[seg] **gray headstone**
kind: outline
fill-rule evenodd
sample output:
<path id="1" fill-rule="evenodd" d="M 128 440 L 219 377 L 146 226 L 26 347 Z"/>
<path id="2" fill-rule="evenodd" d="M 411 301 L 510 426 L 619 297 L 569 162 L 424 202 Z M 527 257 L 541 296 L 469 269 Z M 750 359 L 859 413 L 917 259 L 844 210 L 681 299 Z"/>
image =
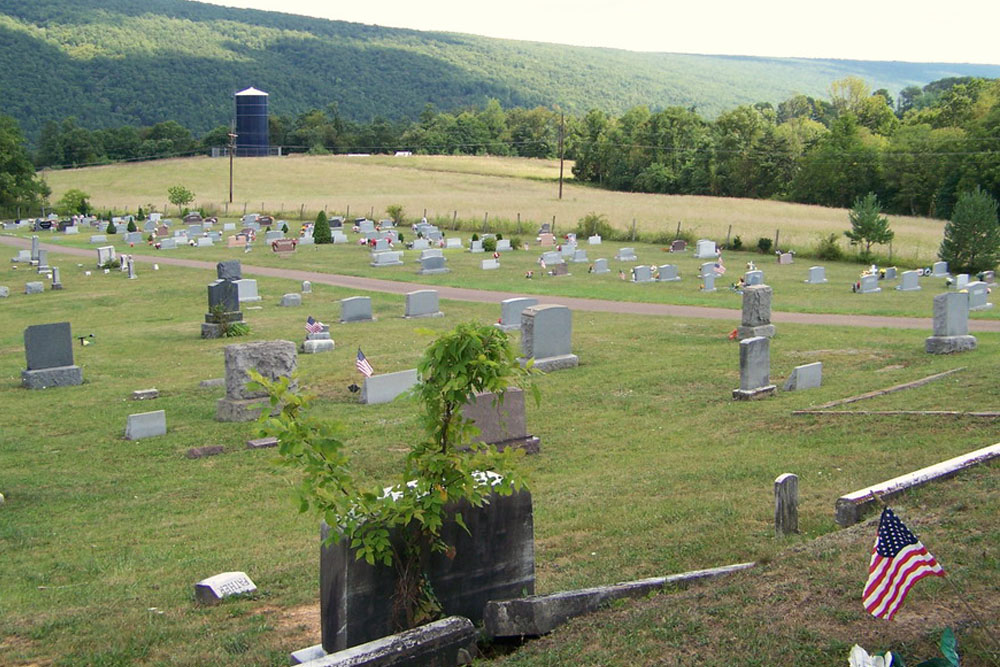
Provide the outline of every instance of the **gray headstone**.
<path id="1" fill-rule="evenodd" d="M 794 264 L 794 259 L 792 253 L 781 253 L 778 257 L 778 264 L 785 265 Z"/>
<path id="2" fill-rule="evenodd" d="M 748 288 L 750 286 L 763 285 L 764 283 L 764 275 L 762 270 L 752 270 L 746 272 L 744 276 L 745 284 Z"/>
<path id="3" fill-rule="evenodd" d="M 497 395 L 491 392 L 477 393 L 473 399 L 462 407 L 462 416 L 466 419 L 472 421 L 480 433 L 473 437 L 473 441 L 494 445 L 501 451 L 508 446 L 512 446 L 524 449 L 530 453 L 538 453 L 538 438 L 528 434 L 526 426 L 524 392 L 514 386 L 506 390 L 502 402 L 498 400 Z"/>
<path id="4" fill-rule="evenodd" d="M 262 300 L 258 292 L 258 285 L 256 279 L 240 279 L 232 282 L 237 286 L 238 298 L 239 303 L 258 302 Z"/>
<path id="5" fill-rule="evenodd" d="M 443 256 L 433 255 L 420 259 L 421 267 L 419 273 L 424 275 L 441 274 L 451 272 L 445 265 L 446 261 Z"/>
<path id="6" fill-rule="evenodd" d="M 783 387 L 784 391 L 794 391 L 820 387 L 822 380 L 822 362 L 815 362 L 809 364 L 801 365 L 794 368 Z"/>
<path id="7" fill-rule="evenodd" d="M 742 326 L 752 327 L 770 324 L 772 297 L 773 291 L 771 287 L 766 285 L 749 286 L 744 290 L 742 302 Z"/>
<path id="8" fill-rule="evenodd" d="M 364 404 L 378 404 L 390 402 L 400 395 L 406 392 L 418 383 L 418 378 L 416 368 L 397 372 L 379 375 L 373 375 L 364 379 L 361 393 L 360 402 Z"/>
<path id="9" fill-rule="evenodd" d="M 432 257 L 443 257 L 443 251 L 438 248 L 427 248 L 422 251 L 420 257 L 418 261 L 422 261 L 425 259 Z"/>
<path id="10" fill-rule="evenodd" d="M 143 241 L 143 233 L 138 231 L 134 232 L 127 232 L 124 239 L 124 243 L 135 244 L 141 244 Z"/>
<path id="11" fill-rule="evenodd" d="M 770 356 L 769 349 L 770 339 L 764 336 L 754 336 L 740 341 L 740 388 L 733 391 L 733 399 L 742 400 L 773 394 L 776 387 L 770 383 Z"/>
<path id="12" fill-rule="evenodd" d="M 481 261 L 481 268 L 484 270 L 492 270 L 499 269 L 500 265 L 498 259 L 487 259 Z"/>
<path id="13" fill-rule="evenodd" d="M 204 227 L 200 224 L 192 224 L 187 227 L 188 235 L 193 237 L 198 236 L 204 233 Z"/>
<path id="14" fill-rule="evenodd" d="M 633 267 L 632 272 L 632 280 L 637 283 L 652 282 L 652 271 L 651 267 L 643 265 Z"/>
<path id="15" fill-rule="evenodd" d="M 634 248 L 629 247 L 625 248 L 621 248 L 618 253 L 615 257 L 616 260 L 621 261 L 637 261 Z"/>
<path id="16" fill-rule="evenodd" d="M 699 274 L 702 278 L 707 275 L 714 274 L 714 270 L 717 262 L 707 262 L 700 265 Z"/>
<path id="17" fill-rule="evenodd" d="M 204 604 L 211 604 L 216 603 L 226 597 L 234 595 L 252 593 L 258 589 L 245 572 L 224 572 L 195 583 L 195 597 L 198 602 Z"/>
<path id="18" fill-rule="evenodd" d="M 27 327 L 24 331 L 24 342 L 26 358 L 27 370 L 32 371 L 73 365 L 73 342 L 70 322 L 60 322 L 50 324 L 34 325 Z"/>
<path id="19" fill-rule="evenodd" d="M 546 265 L 551 265 L 563 262 L 563 259 L 560 253 L 556 251 L 548 251 L 543 253 L 541 259 Z"/>
<path id="20" fill-rule="evenodd" d="M 202 236 L 197 237 L 197 247 L 210 247 L 214 246 L 214 241 L 212 237 Z"/>
<path id="21" fill-rule="evenodd" d="M 236 281 L 242 278 L 241 262 L 238 260 L 228 260 L 217 263 L 217 278 L 220 280 L 227 280 Z"/>
<path id="22" fill-rule="evenodd" d="M 480 253 L 484 252 L 483 247 L 482 241 L 477 239 L 470 242 L 470 253 Z"/>
<path id="23" fill-rule="evenodd" d="M 301 289 L 302 294 L 312 294 L 311 281 L 306 280 L 302 282 Z"/>
<path id="24" fill-rule="evenodd" d="M 499 252 L 511 251 L 512 249 L 511 242 L 507 239 L 501 239 L 497 241 L 496 251 Z"/>
<path id="25" fill-rule="evenodd" d="M 288 293 L 283 295 L 279 303 L 279 306 L 284 307 L 294 307 L 301 306 L 302 304 L 301 294 L 297 293 Z"/>
<path id="26" fill-rule="evenodd" d="M 412 246 L 412 250 L 424 250 L 429 249 L 430 245 L 429 241 L 424 238 L 418 238 L 413 241 Z"/>
<path id="27" fill-rule="evenodd" d="M 161 436 L 166 434 L 166 419 L 164 410 L 153 411 L 128 415 L 125 433 L 125 440 L 138 440 L 151 437 Z"/>
<path id="28" fill-rule="evenodd" d="M 403 251 L 384 251 L 382 252 L 376 252 L 371 254 L 371 259 L 370 266 L 376 267 L 395 266 L 401 265 L 405 262 L 402 261 Z"/>
<path id="29" fill-rule="evenodd" d="M 0 286 L 0 298 L 8 298 L 10 294 L 9 287 L 5 286 Z"/>
<path id="30" fill-rule="evenodd" d="M 371 301 L 370 297 L 360 296 L 346 298 L 341 300 L 341 314 L 340 323 L 364 321 L 370 321 L 373 319 Z"/>
<path id="31" fill-rule="evenodd" d="M 496 325 L 503 330 L 519 330 L 521 326 L 521 314 L 525 308 L 537 305 L 539 301 L 535 298 L 525 297 L 516 297 L 501 301 L 501 315 L 500 322 Z"/>
<path id="32" fill-rule="evenodd" d="M 380 238 L 376 240 L 375 245 L 373 249 L 374 252 L 382 252 L 391 250 L 390 244 L 388 240 L 384 238 Z"/>
<path id="33" fill-rule="evenodd" d="M 953 288 L 957 290 L 961 290 L 965 288 L 969 283 L 969 274 L 959 274 L 955 276 L 955 280 L 953 284 Z"/>
<path id="34" fill-rule="evenodd" d="M 159 241 L 161 250 L 171 250 L 176 249 L 177 245 L 177 239 L 170 237 L 172 238 L 164 238 Z"/>
<path id="35" fill-rule="evenodd" d="M 566 243 L 561 246 L 560 253 L 563 258 L 571 258 L 575 255 L 577 248 L 576 243 Z"/>
<path id="36" fill-rule="evenodd" d="M 716 275 L 714 272 L 701 276 L 702 284 L 700 291 L 705 292 L 714 292 L 718 289 L 715 286 Z"/>
<path id="37" fill-rule="evenodd" d="M 678 269 L 677 265 L 667 264 L 658 266 L 658 271 L 659 275 L 658 280 L 661 282 L 671 282 L 680 281 L 681 279 L 678 274 Z"/>
<path id="38" fill-rule="evenodd" d="M 34 261 L 38 259 L 39 255 L 39 238 L 36 234 L 31 237 L 31 248 L 30 259 Z"/>
<path id="39" fill-rule="evenodd" d="M 932 266 L 932 277 L 945 277 L 949 275 L 948 266 L 948 262 L 941 261 L 935 262 Z"/>
<path id="40" fill-rule="evenodd" d="M 897 277 L 897 267 L 893 266 L 891 267 L 887 267 L 884 271 L 884 280 L 895 280 Z"/>
<path id="41" fill-rule="evenodd" d="M 449 249 L 458 249 L 462 247 L 462 243 L 460 238 L 456 237 L 448 237 L 446 241 L 445 247 Z"/>
<path id="42" fill-rule="evenodd" d="M 717 255 L 716 242 L 709 240 L 702 239 L 697 241 L 696 247 L 695 258 L 704 259 L 715 258 Z"/>
<path id="43" fill-rule="evenodd" d="M 611 271 L 608 267 L 608 260 L 605 258 L 599 258 L 594 261 L 593 268 L 593 273 L 597 274 L 608 273 Z"/>
<path id="44" fill-rule="evenodd" d="M 39 272 L 43 271 L 48 269 L 48 264 L 47 253 L 48 251 L 44 249 L 40 249 L 37 254 L 38 268 Z"/>
<path id="45" fill-rule="evenodd" d="M 256 420 L 264 410 L 268 409 L 265 390 L 246 386 L 251 381 L 249 370 L 256 370 L 265 378 L 273 381 L 281 377 L 291 377 L 297 367 L 297 356 L 295 344 L 289 341 L 277 340 L 228 345 L 225 348 L 225 369 L 226 397 L 218 399 L 215 420 L 225 422 L 236 422 Z"/>
<path id="46" fill-rule="evenodd" d="M 535 367 L 543 372 L 578 366 L 578 357 L 572 353 L 571 347 L 572 331 L 572 314 L 569 308 L 559 305 L 539 305 L 526 308 L 521 313 L 522 349 L 522 359 L 535 359 Z"/>
<path id="47" fill-rule="evenodd" d="M 968 296 L 958 293 L 948 293 L 935 295 L 933 303 L 933 332 L 935 336 L 959 336 L 968 334 Z"/>
<path id="48" fill-rule="evenodd" d="M 820 284 L 827 283 L 828 281 L 825 276 L 825 267 L 821 266 L 814 266 L 809 268 L 809 276 L 805 282 L 809 284 Z"/>
<path id="49" fill-rule="evenodd" d="M 795 474 L 786 473 L 779 476 L 774 483 L 775 507 L 775 532 L 777 537 L 798 533 L 798 478 Z"/>
<path id="50" fill-rule="evenodd" d="M 897 290 L 904 291 L 918 291 L 922 289 L 919 283 L 920 272 L 915 270 L 905 271 L 901 274 L 901 283 L 896 288 Z"/>
<path id="51" fill-rule="evenodd" d="M 969 300 L 969 311 L 977 311 L 986 310 L 992 308 L 993 304 L 988 302 L 989 290 L 987 283 L 980 281 L 969 282 L 966 289 Z"/>
<path id="52" fill-rule="evenodd" d="M 38 294 L 44 292 L 44 283 L 37 281 L 33 281 L 25 283 L 25 294 Z"/>
<path id="53" fill-rule="evenodd" d="M 98 235 L 91 235 L 89 239 L 89 243 L 102 243 L 107 242 L 107 236 L 103 234 Z"/>
<path id="54" fill-rule="evenodd" d="M 602 245 L 602 237 L 599 235 L 594 235 L 589 237 L 588 238 L 588 245 Z"/>
<path id="55" fill-rule="evenodd" d="M 864 294 L 881 292 L 881 288 L 878 284 L 878 277 L 875 275 L 865 275 L 860 278 L 860 286 L 858 289 L 858 293 Z"/>
<path id="56" fill-rule="evenodd" d="M 406 294 L 405 309 L 405 313 L 404 317 L 410 318 L 429 317 L 439 317 L 443 315 L 439 307 L 439 293 L 435 290 L 418 290 Z"/>
<path id="57" fill-rule="evenodd" d="M 585 263 L 589 261 L 586 250 L 581 249 L 577 249 L 573 254 L 571 261 L 575 263 Z"/>

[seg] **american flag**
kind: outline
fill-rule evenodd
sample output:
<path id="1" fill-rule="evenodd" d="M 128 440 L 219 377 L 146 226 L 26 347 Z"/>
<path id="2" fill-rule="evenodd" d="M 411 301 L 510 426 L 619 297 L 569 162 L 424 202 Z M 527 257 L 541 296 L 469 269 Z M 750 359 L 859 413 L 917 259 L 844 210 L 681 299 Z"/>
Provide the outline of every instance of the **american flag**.
<path id="1" fill-rule="evenodd" d="M 889 508 L 885 508 L 882 513 L 869 567 L 869 576 L 864 589 L 863 604 L 866 610 L 876 617 L 890 620 L 902 604 L 910 588 L 919 580 L 929 575 L 944 576 L 944 571 L 913 533 L 901 522 Z"/>
<path id="2" fill-rule="evenodd" d="M 366 377 L 371 377 L 374 371 L 361 349 L 359 348 L 357 353 L 356 366 L 358 371 Z"/>
<path id="3" fill-rule="evenodd" d="M 308 316 L 305 326 L 306 332 L 312 334 L 319 333 L 323 330 L 324 324 L 316 320 L 312 316 Z"/>
<path id="4" fill-rule="evenodd" d="M 715 264 L 713 268 L 713 272 L 718 275 L 723 275 L 726 273 L 726 269 L 721 261 L 720 261 Z"/>

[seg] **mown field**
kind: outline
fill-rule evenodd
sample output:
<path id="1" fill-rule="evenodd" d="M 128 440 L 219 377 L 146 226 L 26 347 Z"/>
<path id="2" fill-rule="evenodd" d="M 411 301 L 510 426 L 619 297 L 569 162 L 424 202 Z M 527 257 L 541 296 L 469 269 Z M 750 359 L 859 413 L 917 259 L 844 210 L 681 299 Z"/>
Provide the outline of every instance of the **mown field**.
<path id="1" fill-rule="evenodd" d="M 732 579 L 614 606 L 505 656 L 508 646 L 491 647 L 484 662 L 516 665 L 735 664 L 742 665 L 845 664 L 851 644 L 902 651 L 910 665 L 934 655 L 942 627 L 956 628 L 964 665 L 994 665 L 1000 655 L 945 580 L 921 581 L 893 623 L 875 621 L 859 605 L 875 526 L 839 530 L 833 522 L 833 501 L 845 493 L 999 441 L 997 421 L 939 417 L 795 416 L 792 411 L 962 367 L 943 380 L 857 404 L 871 410 L 998 410 L 999 332 L 977 332 L 979 349 L 955 357 L 924 354 L 925 330 L 781 324 L 772 345 L 772 380 L 780 385 L 795 365 L 823 361 L 823 387 L 750 403 L 732 402 L 731 390 L 739 385 L 737 345 L 726 337 L 739 321 L 577 311 L 573 315 L 573 347 L 581 366 L 537 378 L 542 404 L 527 406 L 528 430 L 541 438 L 541 454 L 524 459 L 534 499 L 537 592 L 545 593 L 755 560 L 759 568 Z M 244 449 L 254 425 L 215 422 L 215 403 L 224 390 L 199 387 L 200 380 L 222 376 L 225 341 L 199 339 L 213 269 L 139 263 L 137 280 L 93 270 L 96 252 L 83 257 L 53 250 L 66 289 L 32 296 L 21 294 L 27 269 L 7 261 L 17 250 L 0 244 L 0 285 L 11 286 L 11 297 L 0 300 L 0 493 L 0 550 L 4 585 L 0 597 L 0 665 L 284 665 L 288 652 L 318 642 L 318 521 L 295 512 L 291 473 L 273 465 L 273 451 Z M 353 358 L 360 345 L 379 374 L 412 368 L 433 336 L 463 321 L 495 322 L 500 312 L 495 304 L 442 300 L 443 319 L 403 320 L 403 296 L 371 292 L 377 322 L 338 325 L 338 300 L 365 292 L 316 283 L 300 309 L 276 307 L 281 294 L 300 290 L 299 280 L 253 273 L 252 264 L 538 294 L 548 303 L 565 296 L 740 307 L 736 293 L 700 294 L 692 276 L 698 260 L 664 254 L 657 246 L 635 244 L 642 263 L 652 256 L 676 259 L 686 280 L 674 285 L 635 285 L 573 268 L 572 277 L 524 280 L 536 252 L 503 255 L 500 272 L 479 270 L 480 255 L 448 250 L 449 275 L 420 278 L 410 251 L 405 268 L 372 269 L 364 248 L 304 247 L 282 260 L 261 249 L 182 249 L 155 256 L 215 260 L 239 258 L 265 298 L 244 313 L 252 331 L 244 340 L 303 340 L 307 314 L 331 324 L 334 352 L 299 358 L 300 382 L 317 397 L 316 413 L 339 423 L 356 468 L 376 484 L 391 480 L 419 428 L 420 406 L 410 397 L 382 406 L 360 406 L 346 386 L 359 380 Z M 996 634 L 1000 613 L 996 466 L 901 498 L 899 510 Z M 727 281 L 749 260 L 762 261 L 778 310 L 929 316 L 930 298 L 942 288 L 926 281 L 923 293 L 855 295 L 847 287 L 858 265 L 827 264 L 828 290 L 801 284 L 810 261 L 782 267 L 762 255 L 726 253 Z M 34 391 L 20 389 L 25 326 L 67 320 L 93 344 L 74 348 L 86 382 L 82 386 Z M 193 583 L 231 569 L 246 571 L 260 589 L 256 595 L 207 608 L 194 604 Z M 786 471 L 800 475 L 800 535 L 778 541 L 773 534 L 773 479 Z M 168 435 L 134 443 L 122 439 L 128 413 L 166 409 Z M 192 461 L 184 452 L 201 445 L 224 445 L 224 455 Z M 153 386 L 162 393 L 154 402 L 131 403 L 130 392 Z M 90 248 L 85 233 L 57 243 Z M 613 255 L 619 242 L 590 257 Z"/>
<path id="2" fill-rule="evenodd" d="M 559 162 L 516 158 L 430 156 L 399 157 L 296 156 L 280 158 L 236 159 L 233 204 L 229 206 L 229 164 L 227 159 L 194 158 L 43 172 L 55 202 L 69 188 L 83 189 L 97 209 L 135 210 L 141 205 L 176 215 L 176 208 L 168 204 L 167 187 L 183 184 L 196 194 L 195 204 L 220 213 L 269 212 L 279 217 L 298 218 L 301 210 L 310 221 L 321 208 L 340 215 L 384 217 L 386 206 L 400 204 L 411 217 L 447 220 L 522 222 L 532 235 L 540 223 L 556 220 L 556 231 L 571 231 L 582 217 L 592 212 L 606 215 L 610 223 L 621 230 L 631 229 L 633 219 L 639 232 L 672 234 L 678 226 L 693 236 L 724 241 L 729 233 L 740 236 L 746 246 L 755 246 L 759 237 L 778 238 L 781 248 L 803 250 L 814 247 L 821 237 L 850 228 L 846 210 L 770 201 L 610 192 L 568 182 L 564 186 L 563 200 L 558 199 Z M 893 247 L 896 262 L 929 263 L 935 259 L 943 227 L 943 221 L 902 216 L 889 216 L 896 235 Z M 565 164 L 565 176 L 571 178 L 570 163 Z"/>

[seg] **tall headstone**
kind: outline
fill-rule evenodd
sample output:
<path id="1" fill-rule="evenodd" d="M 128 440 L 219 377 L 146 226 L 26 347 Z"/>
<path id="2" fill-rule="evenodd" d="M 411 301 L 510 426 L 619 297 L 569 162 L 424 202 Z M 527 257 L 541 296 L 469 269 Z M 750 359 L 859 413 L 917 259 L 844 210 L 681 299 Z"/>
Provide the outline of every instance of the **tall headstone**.
<path id="1" fill-rule="evenodd" d="M 740 341 L 740 387 L 733 390 L 733 399 L 738 400 L 748 400 L 760 398 L 775 394 L 776 385 L 770 383 L 770 354 L 769 349 L 770 339 L 764 336 L 754 336 Z"/>
<path id="2" fill-rule="evenodd" d="M 227 280 L 218 280 L 208 285 L 208 311 L 201 326 L 201 338 L 217 338 L 221 336 L 226 324 L 242 321 L 243 317 L 239 303 L 239 288 L 234 281 Z"/>
<path id="3" fill-rule="evenodd" d="M 702 284 L 700 288 L 700 292 L 714 292 L 718 290 L 715 286 L 716 275 L 714 272 L 702 276 Z"/>
<path id="4" fill-rule="evenodd" d="M 31 237 L 31 248 L 30 261 L 37 261 L 39 258 L 39 238 L 36 234 Z"/>
<path id="5" fill-rule="evenodd" d="M 571 349 L 572 335 L 572 314 L 569 308 L 561 305 L 536 305 L 524 309 L 521 314 L 522 348 L 521 363 L 526 363 L 528 359 L 534 359 L 534 368 L 546 372 L 575 367 L 579 362 L 577 355 L 573 354 Z"/>
<path id="6" fill-rule="evenodd" d="M 501 301 L 501 317 L 499 322 L 495 326 L 505 331 L 520 330 L 521 324 L 521 314 L 525 308 L 537 305 L 539 301 L 535 298 L 525 297 L 515 297 Z"/>
<path id="7" fill-rule="evenodd" d="M 915 270 L 905 271 L 901 274 L 901 283 L 894 289 L 901 291 L 918 291 L 922 289 L 919 283 L 920 272 Z"/>
<path id="8" fill-rule="evenodd" d="M 51 289 L 56 290 L 60 290 L 64 288 L 61 282 L 61 276 L 59 267 L 52 267 L 52 276 Z"/>
<path id="9" fill-rule="evenodd" d="M 766 285 L 754 285 L 745 287 L 743 293 L 741 325 L 737 332 L 739 339 L 763 336 L 769 338 L 775 336 L 775 327 L 770 323 L 772 296 L 773 292 L 771 287 Z"/>
<path id="10" fill-rule="evenodd" d="M 37 255 L 37 273 L 47 272 L 49 270 L 48 259 L 47 253 L 48 251 L 44 249 L 39 249 Z"/>
<path id="11" fill-rule="evenodd" d="M 715 242 L 710 240 L 702 239 L 697 241 L 696 247 L 695 258 L 704 259 L 715 258 L 717 255 L 717 250 Z"/>
<path id="12" fill-rule="evenodd" d="M 969 302 L 968 295 L 963 293 L 950 292 L 934 296 L 933 306 L 933 335 L 925 339 L 925 352 L 933 354 L 945 354 L 975 349 L 977 345 L 976 337 L 968 334 L 968 322 Z"/>
<path id="13" fill-rule="evenodd" d="M 809 268 L 809 273 L 808 277 L 804 282 L 808 284 L 823 284 L 829 282 L 825 276 L 825 267 L 821 266 L 814 266 Z"/>
<path id="14" fill-rule="evenodd" d="M 226 396 L 217 402 L 216 420 L 223 422 L 235 422 L 252 421 L 258 418 L 263 410 L 267 409 L 268 399 L 265 391 L 248 387 L 247 383 L 251 381 L 249 370 L 255 370 L 268 380 L 275 380 L 281 377 L 291 377 L 297 366 L 296 345 L 290 341 L 277 340 L 228 345 L 225 349 L 225 366 Z"/>
<path id="15" fill-rule="evenodd" d="M 27 369 L 21 372 L 22 386 L 29 389 L 41 389 L 52 387 L 82 385 L 82 369 L 73 363 L 73 343 L 70 322 L 55 323 L 29 326 L 24 331 L 24 341 Z"/>
<path id="16" fill-rule="evenodd" d="M 341 314 L 340 323 L 368 321 L 373 321 L 371 301 L 371 297 L 357 296 L 346 298 L 341 300 Z"/>
<path id="17" fill-rule="evenodd" d="M 798 477 L 790 473 L 786 473 L 779 476 L 774 483 L 775 507 L 775 529 L 776 537 L 783 537 L 787 535 L 798 533 Z"/>
<path id="18" fill-rule="evenodd" d="M 443 317 L 444 313 L 439 309 L 439 294 L 437 290 L 419 290 L 407 293 L 406 296 L 404 318 Z"/>

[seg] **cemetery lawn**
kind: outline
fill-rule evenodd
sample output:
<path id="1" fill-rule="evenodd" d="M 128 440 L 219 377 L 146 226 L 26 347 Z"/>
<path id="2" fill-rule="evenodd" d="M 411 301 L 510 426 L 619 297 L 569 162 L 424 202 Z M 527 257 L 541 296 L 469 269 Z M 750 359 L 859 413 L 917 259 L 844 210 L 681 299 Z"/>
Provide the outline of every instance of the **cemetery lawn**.
<path id="1" fill-rule="evenodd" d="M 243 261 L 247 275 L 253 275 L 253 265 L 418 283 L 427 287 L 450 286 L 549 297 L 557 296 L 740 309 L 742 295 L 730 287 L 745 272 L 748 261 L 764 272 L 765 282 L 774 288 L 774 311 L 855 315 L 931 317 L 934 295 L 946 290 L 944 278 L 921 277 L 921 291 L 903 292 L 895 289 L 901 279 L 880 281 L 881 293 L 857 294 L 850 289 L 863 267 L 855 262 L 822 262 L 802 257 L 790 265 L 779 265 L 775 257 L 754 252 L 725 251 L 723 257 L 726 273 L 716 278 L 716 293 L 701 292 L 700 266 L 710 260 L 694 258 L 692 250 L 673 254 L 654 244 L 611 242 L 589 247 L 584 239 L 578 247 L 586 250 L 591 263 L 568 263 L 570 275 L 555 277 L 544 275 L 537 261 L 544 249 L 533 243 L 531 249 L 501 253 L 499 270 L 483 270 L 480 263 L 492 253 L 471 253 L 464 249 L 444 249 L 450 273 L 420 276 L 419 250 L 404 250 L 402 266 L 372 267 L 370 250 L 355 243 L 332 245 L 300 245 L 292 256 L 278 257 L 259 239 L 250 253 L 220 245 L 209 248 L 179 247 L 175 250 L 159 251 L 145 244 L 130 248 L 120 236 L 110 236 L 107 244 L 88 244 L 90 233 L 85 228 L 77 235 L 41 232 L 40 241 L 69 247 L 86 248 L 89 256 L 96 256 L 96 245 L 114 245 L 118 253 L 130 252 L 156 260 L 171 258 L 193 259 L 213 263 L 231 258 Z M 637 284 L 619 279 L 619 269 L 628 277 L 635 264 L 657 265 L 676 264 L 681 282 Z M 810 265 L 824 265 L 828 283 L 820 285 L 805 284 Z M 588 274 L 588 266 L 598 257 L 608 258 L 609 274 Z M 620 262 L 613 259 L 621 247 L 635 247 L 638 262 Z M 1000 307 L 970 314 L 971 319 L 1000 320 Z M 288 236 L 298 237 L 299 223 L 290 223 Z M 471 233 L 456 232 L 467 248 Z M 409 228 L 403 230 L 404 241 L 413 240 Z M 14 234 L 27 241 L 32 234 L 22 231 Z M 532 280 L 524 278 L 528 270 L 535 272 Z M 359 235 L 347 232 L 353 242 Z"/>
<path id="2" fill-rule="evenodd" d="M 741 238 L 745 247 L 756 248 L 759 237 L 774 238 L 777 229 L 781 248 L 801 251 L 813 247 L 832 232 L 839 236 L 842 249 L 848 247 L 842 232 L 850 228 L 847 210 L 763 200 L 613 192 L 573 183 L 570 163 L 565 164 L 563 198 L 558 199 L 558 160 L 458 156 L 366 157 L 294 155 L 288 157 L 237 159 L 234 170 L 234 204 L 229 204 L 229 160 L 201 157 L 122 164 L 67 170 L 49 170 L 42 173 L 52 190 L 51 201 L 55 202 L 71 187 L 88 193 L 96 210 L 136 211 L 139 206 L 177 216 L 177 207 L 168 204 L 167 188 L 181 183 L 197 195 L 192 208 L 202 207 L 216 215 L 234 217 L 249 213 L 270 213 L 277 218 L 314 220 L 317 212 L 324 209 L 331 215 L 386 217 L 386 206 L 402 205 L 409 220 L 426 215 L 431 222 L 450 221 L 454 216 L 482 228 L 482 222 L 514 225 L 521 220 L 521 236 L 533 238 L 540 223 L 556 220 L 556 234 L 573 231 L 580 219 L 592 212 L 604 215 L 617 230 L 631 230 L 633 218 L 638 232 L 673 236 L 679 222 L 690 237 L 725 241 L 728 232 Z M 896 262 L 928 264 L 935 259 L 944 224 L 941 220 L 891 215 L 890 224 L 895 233 L 894 254 Z M 888 255 L 888 248 L 878 247 L 874 251 Z"/>
<path id="3" fill-rule="evenodd" d="M 141 264 L 135 281 L 118 272 L 82 275 L 94 262 L 53 252 L 50 263 L 61 266 L 64 291 L 25 296 L 19 287 L 30 274 L 8 262 L 15 249 L 2 247 L 0 284 L 12 286 L 0 319 L 0 490 L 7 498 L 0 511 L 3 593 L 0 598 L 0 661 L 14 665 L 284 665 L 289 652 L 318 642 L 318 531 L 316 518 L 297 514 L 290 492 L 291 474 L 272 465 L 273 450 L 245 450 L 255 426 L 214 422 L 215 404 L 225 390 L 199 387 L 200 380 L 222 377 L 225 344 L 274 339 L 302 341 L 307 314 L 330 324 L 336 350 L 299 359 L 300 382 L 317 397 L 316 414 L 339 422 L 356 468 L 378 485 L 389 483 L 418 432 L 419 407 L 411 398 L 373 407 L 359 405 L 346 386 L 360 380 L 353 359 L 361 346 L 378 374 L 413 368 L 425 344 L 460 321 L 495 322 L 499 306 L 442 300 L 443 319 L 403 320 L 403 296 L 371 293 L 376 322 L 338 325 L 338 300 L 359 293 L 316 283 L 300 308 L 276 308 L 279 295 L 299 290 L 297 280 L 259 276 L 260 309 L 244 308 L 251 336 L 233 340 L 201 340 L 198 333 L 214 271 Z M 541 438 L 542 454 L 524 459 L 534 497 L 537 592 L 546 593 L 749 561 L 768 565 L 734 579 L 626 605 L 578 622 L 509 659 L 520 665 L 703 662 L 751 664 L 840 663 L 855 640 L 870 650 L 902 647 L 926 658 L 941 626 L 954 625 L 966 665 L 983 664 L 984 642 L 944 582 L 921 582 L 895 625 L 874 626 L 857 602 L 875 529 L 840 531 L 832 521 L 834 500 L 842 494 L 996 442 L 996 421 L 923 417 L 802 417 L 790 411 L 964 367 L 963 371 L 923 387 L 870 400 L 862 409 L 998 410 L 999 333 L 978 333 L 979 349 L 957 356 L 933 357 L 922 352 L 927 331 L 781 325 L 772 344 L 772 380 L 780 384 L 795 365 L 823 361 L 824 387 L 756 402 L 732 402 L 731 390 L 738 386 L 738 346 L 725 337 L 736 322 L 574 312 L 573 347 L 581 366 L 537 378 L 542 404 L 527 406 L 528 430 Z M 901 512 L 987 618 L 996 618 L 998 576 L 996 467 L 906 497 Z M 75 336 L 94 334 L 92 345 L 74 347 L 84 385 L 35 391 L 20 389 L 25 326 L 69 320 Z M 772 480 L 786 471 L 800 475 L 800 536 L 778 541 L 773 536 Z M 194 582 L 233 569 L 245 571 L 260 589 L 252 596 L 205 608 L 194 604 Z M 134 442 L 122 439 L 127 414 L 165 409 L 168 435 Z M 184 452 L 205 445 L 224 445 L 221 456 L 190 460 Z M 131 392 L 154 386 L 162 395 L 151 402 L 130 402 Z M 629 285 L 632 290 L 670 286 Z"/>

